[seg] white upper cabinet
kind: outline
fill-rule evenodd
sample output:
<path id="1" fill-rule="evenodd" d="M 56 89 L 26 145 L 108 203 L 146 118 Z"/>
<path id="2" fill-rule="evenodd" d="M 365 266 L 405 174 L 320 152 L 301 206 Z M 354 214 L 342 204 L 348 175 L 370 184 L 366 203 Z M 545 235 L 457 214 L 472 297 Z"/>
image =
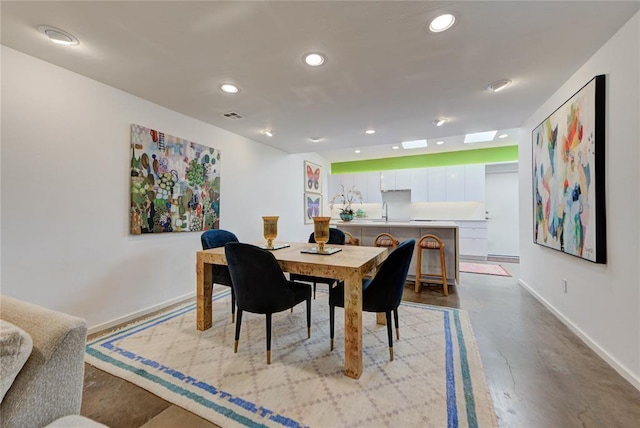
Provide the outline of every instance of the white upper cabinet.
<path id="1" fill-rule="evenodd" d="M 387 170 L 380 173 L 381 180 L 380 181 L 381 187 L 381 191 L 410 190 L 411 188 L 411 169 L 404 169 L 402 170 Z"/>
<path id="2" fill-rule="evenodd" d="M 429 202 L 428 185 L 428 168 L 421 168 L 417 169 L 411 169 L 411 202 Z"/>
<path id="3" fill-rule="evenodd" d="M 451 202 L 459 202 L 465 200 L 465 169 L 464 165 L 458 165 L 456 166 L 449 166 L 445 167 L 445 172 L 446 176 L 445 180 L 446 192 L 446 201 Z"/>
<path id="4" fill-rule="evenodd" d="M 360 174 L 366 176 L 367 188 L 367 199 L 363 202 L 370 203 L 382 203 L 381 185 L 380 172 L 369 172 L 369 173 Z"/>
<path id="5" fill-rule="evenodd" d="M 344 191 L 347 192 L 355 186 L 355 189 L 361 192 L 363 197 L 363 203 L 378 203 L 382 202 L 380 190 L 380 172 L 370 172 L 368 173 L 338 174 L 329 175 L 329 192 L 327 196 L 329 201 L 338 193 L 342 191 L 342 186 L 344 186 Z"/>
<path id="6" fill-rule="evenodd" d="M 470 164 L 465 166 L 465 201 L 485 201 L 485 164 Z"/>
<path id="7" fill-rule="evenodd" d="M 431 168 L 428 168 L 428 202 L 443 202 L 447 201 L 446 182 L 446 167 L 435 167 Z"/>

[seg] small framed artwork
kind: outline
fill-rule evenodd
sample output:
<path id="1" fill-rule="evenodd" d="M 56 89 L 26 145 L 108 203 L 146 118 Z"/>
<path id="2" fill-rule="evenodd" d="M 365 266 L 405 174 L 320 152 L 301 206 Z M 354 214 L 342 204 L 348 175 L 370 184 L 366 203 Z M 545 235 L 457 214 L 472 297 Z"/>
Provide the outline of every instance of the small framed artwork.
<path id="1" fill-rule="evenodd" d="M 313 163 L 308 161 L 304 161 L 304 191 L 311 193 L 317 193 L 322 194 L 323 180 L 322 166 Z"/>
<path id="2" fill-rule="evenodd" d="M 304 206 L 305 220 L 305 224 L 313 223 L 313 217 L 322 216 L 323 207 L 322 198 L 322 194 L 304 192 Z"/>
<path id="3" fill-rule="evenodd" d="M 605 75 L 598 75 L 590 81 L 532 131 L 533 208 L 534 212 L 533 237 L 535 243 L 596 263 L 606 263 L 605 176 Z"/>

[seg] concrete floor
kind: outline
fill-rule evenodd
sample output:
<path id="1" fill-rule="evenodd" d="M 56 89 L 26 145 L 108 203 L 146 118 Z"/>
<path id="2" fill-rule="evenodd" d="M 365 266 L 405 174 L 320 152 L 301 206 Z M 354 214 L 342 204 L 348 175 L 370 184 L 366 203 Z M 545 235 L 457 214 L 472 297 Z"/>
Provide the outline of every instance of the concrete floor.
<path id="1" fill-rule="evenodd" d="M 640 427 L 640 392 L 618 374 L 554 316 L 517 283 L 518 264 L 501 263 L 514 277 L 506 277 L 461 273 L 461 284 L 450 288 L 450 296 L 442 297 L 441 287 L 427 287 L 419 294 L 414 293 L 412 284 L 407 284 L 403 300 L 460 308 L 469 312 L 485 371 L 487 381 L 494 403 L 500 427 Z M 112 427 L 132 428 L 185 427 L 201 428 L 217 426 L 171 404 L 128 382 L 86 365 L 84 394 L 81 414 Z"/>

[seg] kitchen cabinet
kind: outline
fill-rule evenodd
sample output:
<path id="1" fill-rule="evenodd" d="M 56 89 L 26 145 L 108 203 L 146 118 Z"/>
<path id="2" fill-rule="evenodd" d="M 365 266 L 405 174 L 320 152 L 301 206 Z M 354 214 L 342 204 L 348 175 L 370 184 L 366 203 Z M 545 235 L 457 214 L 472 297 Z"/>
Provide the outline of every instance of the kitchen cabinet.
<path id="1" fill-rule="evenodd" d="M 356 190 L 361 191 L 363 198 L 363 203 L 381 203 L 382 199 L 380 191 L 380 172 L 369 172 L 367 173 L 339 174 L 333 174 L 329 176 L 329 192 L 327 196 L 329 201 L 337 194 L 342 191 L 342 186 L 344 186 L 344 191 L 347 192 L 355 186 Z"/>
<path id="2" fill-rule="evenodd" d="M 446 195 L 446 167 L 434 167 L 428 169 L 428 202 L 444 202 L 447 200 Z"/>
<path id="3" fill-rule="evenodd" d="M 411 190 L 411 169 L 404 169 L 402 170 L 392 170 L 382 171 L 380 174 L 381 179 L 380 182 L 381 191 Z"/>
<path id="4" fill-rule="evenodd" d="M 428 183 L 428 168 L 420 168 L 416 169 L 411 169 L 411 203 L 420 202 L 429 202 Z"/>
<path id="5" fill-rule="evenodd" d="M 487 229 L 486 221 L 457 221 L 459 228 L 459 234 L 460 238 L 459 243 L 460 248 L 459 251 L 460 255 L 470 258 L 482 260 L 486 260 L 488 252 Z"/>
<path id="6" fill-rule="evenodd" d="M 445 167 L 445 179 L 446 201 L 451 202 L 458 202 L 465 201 L 465 165 L 457 165 L 455 166 L 449 166 Z"/>
<path id="7" fill-rule="evenodd" d="M 470 164 L 464 166 L 465 170 L 464 190 L 465 196 L 464 201 L 485 201 L 485 164 Z"/>

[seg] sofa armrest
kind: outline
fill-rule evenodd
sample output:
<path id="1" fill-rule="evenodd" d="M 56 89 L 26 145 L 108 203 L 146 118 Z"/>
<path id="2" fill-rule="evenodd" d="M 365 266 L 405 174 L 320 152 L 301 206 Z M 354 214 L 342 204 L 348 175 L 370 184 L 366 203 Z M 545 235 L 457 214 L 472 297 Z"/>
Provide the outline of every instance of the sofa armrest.
<path id="1" fill-rule="evenodd" d="M 0 405 L 2 416 L 0 423 L 3 426 L 17 426 L 42 427 L 61 417 L 72 414 L 79 414 L 81 404 L 84 373 L 84 354 L 86 342 L 87 328 L 85 320 L 2 295 L 0 299 L 0 314 L 1 318 L 21 328 L 31 336 L 33 343 L 33 348 L 29 358 L 11 386 Z"/>

